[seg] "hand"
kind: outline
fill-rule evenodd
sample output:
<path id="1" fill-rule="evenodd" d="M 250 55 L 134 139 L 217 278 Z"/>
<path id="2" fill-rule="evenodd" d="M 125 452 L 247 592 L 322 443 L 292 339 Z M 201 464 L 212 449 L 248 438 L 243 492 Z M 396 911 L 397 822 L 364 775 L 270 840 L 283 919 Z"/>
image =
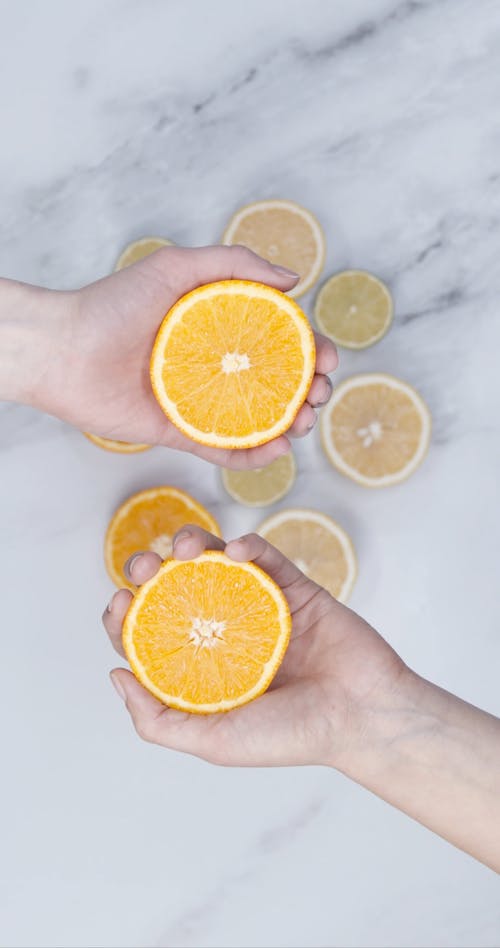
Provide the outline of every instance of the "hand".
<path id="1" fill-rule="evenodd" d="M 237 561 L 253 560 L 278 583 L 286 595 L 293 618 L 292 638 L 283 662 L 268 692 L 249 704 L 230 712 L 204 717 L 168 709 L 145 690 L 128 670 L 118 669 L 112 673 L 113 683 L 125 700 L 137 731 L 144 739 L 221 764 L 242 766 L 247 765 L 333 764 L 341 768 L 344 759 L 370 739 L 369 728 L 370 710 L 395 689 L 405 666 L 388 644 L 363 620 L 306 577 L 287 559 L 258 535 L 253 534 L 227 544 L 194 526 L 188 526 L 190 536 L 174 539 L 173 555 L 178 559 L 193 559 L 206 548 L 225 549 L 228 556 Z M 116 650 L 122 655 L 121 626 L 133 594 L 126 590 L 119 590 L 102 619 Z M 129 577 L 139 586 L 156 573 L 162 561 L 155 553 L 146 552 L 129 560 Z"/>
<path id="2" fill-rule="evenodd" d="M 182 434 L 166 417 L 155 400 L 149 379 L 149 362 L 156 333 L 165 314 L 178 298 L 199 285 L 223 279 L 238 278 L 260 281 L 285 291 L 296 283 L 296 278 L 241 247 L 214 246 L 199 249 L 163 248 L 138 263 L 71 294 L 58 294 L 72 299 L 71 318 L 64 318 L 52 332 L 60 348 L 60 356 L 39 386 L 38 401 L 40 407 L 84 430 L 112 439 L 163 445 L 193 453 L 217 464 L 237 468 L 264 466 L 289 448 L 288 438 L 284 435 L 264 445 L 248 450 L 227 451 L 198 445 Z M 333 343 L 318 335 L 316 373 L 306 402 L 300 410 L 289 432 L 293 436 L 302 436 L 315 424 L 315 408 L 329 400 L 331 385 L 326 373 L 335 370 L 338 359 Z"/>

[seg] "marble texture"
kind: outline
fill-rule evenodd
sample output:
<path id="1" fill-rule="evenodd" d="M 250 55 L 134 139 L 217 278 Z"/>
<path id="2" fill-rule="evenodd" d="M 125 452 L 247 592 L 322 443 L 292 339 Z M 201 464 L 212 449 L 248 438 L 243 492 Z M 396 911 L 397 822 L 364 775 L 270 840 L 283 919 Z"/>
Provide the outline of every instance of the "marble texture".
<path id="1" fill-rule="evenodd" d="M 319 214 L 329 239 L 325 273 L 348 266 L 371 268 L 393 287 L 397 315 L 390 335 L 370 351 L 343 355 L 339 377 L 364 369 L 389 370 L 417 385 L 431 406 L 436 425 L 428 461 L 407 484 L 381 492 L 367 492 L 331 471 L 314 436 L 296 445 L 300 471 L 293 493 L 280 505 L 316 503 L 350 530 L 360 558 L 360 577 L 351 601 L 421 674 L 498 714 L 500 647 L 498 612 L 500 426 L 498 408 L 500 177 L 500 6 L 493 0 L 336 0 L 147 2 L 7 3 L 0 4 L 1 201 L 0 270 L 6 276 L 60 288 L 81 285 L 109 271 L 124 242 L 150 232 L 190 245 L 217 241 L 229 214 L 242 203 L 269 195 L 296 199 Z M 238 508 L 224 497 L 217 471 L 198 460 L 159 449 L 134 457 L 107 456 L 67 426 L 23 408 L 0 408 L 0 507 L 2 598 L 0 941 L 8 946 L 147 946 L 151 948 L 294 948 L 424 946 L 495 948 L 500 942 L 500 899 L 497 877 L 338 774 L 320 769 L 227 771 L 138 742 L 106 676 L 115 659 L 100 627 L 100 613 L 112 590 L 102 567 L 102 535 L 113 507 L 134 489 L 166 481 L 194 491 L 219 517 L 228 536 L 257 526 L 259 513 Z"/>

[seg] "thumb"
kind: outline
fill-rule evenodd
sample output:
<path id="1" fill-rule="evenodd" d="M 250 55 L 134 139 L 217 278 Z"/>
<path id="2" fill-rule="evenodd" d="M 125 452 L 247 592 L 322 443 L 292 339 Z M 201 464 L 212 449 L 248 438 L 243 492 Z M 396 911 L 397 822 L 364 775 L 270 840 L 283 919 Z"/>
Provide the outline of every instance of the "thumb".
<path id="1" fill-rule="evenodd" d="M 180 296 L 201 285 L 227 279 L 242 279 L 264 283 L 285 292 L 294 287 L 301 276 L 281 266 L 275 266 L 245 247 L 237 245 L 233 246 L 218 245 L 198 248 L 183 248 L 173 247 L 163 250 L 165 262 L 169 269 L 169 284 L 176 295 Z"/>

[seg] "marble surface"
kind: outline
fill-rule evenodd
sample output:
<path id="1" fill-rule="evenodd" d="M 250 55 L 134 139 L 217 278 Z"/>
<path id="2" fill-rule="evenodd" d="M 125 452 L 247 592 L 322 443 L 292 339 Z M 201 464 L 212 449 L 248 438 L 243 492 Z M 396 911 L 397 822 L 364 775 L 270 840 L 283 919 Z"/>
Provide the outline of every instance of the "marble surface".
<path id="1" fill-rule="evenodd" d="M 354 0 L 350 2 L 164 2 L 8 3 L 0 2 L 1 203 L 0 254 L 2 275 L 60 288 L 81 285 L 109 271 L 124 242 L 151 231 L 188 245 L 216 242 L 230 213 L 245 201 L 270 196 L 295 198 L 319 215 L 329 238 L 325 273 L 348 266 L 370 268 L 391 284 L 396 304 L 395 326 L 388 337 L 366 353 L 343 355 L 339 377 L 364 369 L 388 370 L 418 385 L 436 419 L 427 462 L 407 484 L 381 492 L 365 491 L 330 470 L 315 436 L 298 444 L 299 480 L 284 504 L 309 504 L 311 496 L 351 532 L 359 555 L 360 574 L 351 605 L 374 623 L 415 669 L 464 697 L 498 714 L 500 651 L 498 608 L 500 427 L 498 409 L 500 174 L 500 6 L 493 0 Z M 230 537 L 257 525 L 260 513 L 239 509 L 224 497 L 217 471 L 200 461 L 159 449 L 134 457 L 107 456 L 69 427 L 28 410 L 5 405 L 0 411 L 0 504 L 2 603 L 0 941 L 8 946 L 147 946 L 151 948 L 383 946 L 499 946 L 500 903 L 498 877 L 337 774 L 320 769 L 227 771 L 138 742 L 106 676 L 115 659 L 99 624 L 111 588 L 102 566 L 102 534 L 114 506 L 134 489 L 165 481 L 190 489 L 209 505 Z"/>

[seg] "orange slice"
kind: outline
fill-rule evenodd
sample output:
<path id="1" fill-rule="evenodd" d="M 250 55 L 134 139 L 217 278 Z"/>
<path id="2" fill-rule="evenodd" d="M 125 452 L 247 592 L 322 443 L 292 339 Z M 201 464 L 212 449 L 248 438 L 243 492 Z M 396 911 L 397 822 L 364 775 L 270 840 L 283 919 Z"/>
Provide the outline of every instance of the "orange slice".
<path id="1" fill-rule="evenodd" d="M 111 452 L 128 454 L 133 453 L 138 453 L 149 449 L 153 446 L 140 443 L 132 443 L 110 439 L 91 434 L 87 432 L 83 432 L 86 438 L 98 447 Z"/>
<path id="2" fill-rule="evenodd" d="M 132 242 L 125 247 L 117 261 L 115 267 L 115 271 L 120 270 L 144 258 L 165 246 L 172 246 L 173 242 L 165 238 L 159 237 L 144 237 Z"/>
<path id="3" fill-rule="evenodd" d="M 242 449 L 258 445 L 278 436 L 289 428 L 307 395 L 314 372 L 315 358 L 314 337 L 307 318 L 297 304 L 279 291 L 258 283 L 230 280 L 202 286 L 181 298 L 167 314 L 156 337 L 151 360 L 151 382 L 156 397 L 164 412 L 181 431 L 193 440 L 209 446 Z"/>
<path id="4" fill-rule="evenodd" d="M 261 536 L 278 549 L 312 580 L 328 590 L 339 602 L 345 602 L 351 593 L 357 574 L 357 560 L 352 542 L 342 527 L 331 518 L 318 511 L 300 508 L 293 508 L 280 511 L 265 520 L 260 526 L 257 531 Z"/>
<path id="5" fill-rule="evenodd" d="M 210 551 L 191 561 L 167 560 L 153 578 L 140 588 L 130 606 L 123 625 L 123 645 L 132 670 L 141 683 L 162 702 L 180 710 L 203 714 L 226 711 L 246 703 L 260 695 L 268 688 L 280 665 L 290 638 L 291 620 L 288 604 L 280 588 L 254 563 L 236 563 L 220 552 Z"/>
<path id="6" fill-rule="evenodd" d="M 200 526 L 217 536 L 221 535 L 218 523 L 204 507 L 186 492 L 170 486 L 161 486 L 144 490 L 134 494 L 119 507 L 112 517 L 106 533 L 104 549 L 106 567 L 111 578 L 117 586 L 135 590 L 135 586 L 128 581 L 123 571 L 124 564 L 132 554 L 139 551 L 150 550 L 165 558 L 171 555 L 173 535 L 186 523 L 192 523 Z"/>
<path id="7" fill-rule="evenodd" d="M 429 409 L 418 392 L 406 383 L 392 376 L 381 373 L 355 375 L 339 384 L 321 415 L 321 439 L 326 456 L 337 469 L 363 486 L 382 487 L 397 483 L 408 477 L 418 466 L 426 454 L 430 439 L 431 419 Z"/>
<path id="8" fill-rule="evenodd" d="M 329 278 L 322 287 L 316 299 L 314 313 L 318 328 L 338 345 L 353 349 L 363 349 L 380 340 L 389 329 L 393 316 L 393 302 L 388 289 L 382 281 L 368 272 L 356 270 L 350 270 L 338 273 Z"/>
<path id="9" fill-rule="evenodd" d="M 288 294 L 293 297 L 299 297 L 310 289 L 317 280 L 323 266 L 325 254 L 325 238 L 320 223 L 311 212 L 290 200 L 263 200 L 242 207 L 231 219 L 223 235 L 222 242 L 227 245 L 242 244 L 276 265 L 281 265 L 301 275 L 300 281 Z"/>

